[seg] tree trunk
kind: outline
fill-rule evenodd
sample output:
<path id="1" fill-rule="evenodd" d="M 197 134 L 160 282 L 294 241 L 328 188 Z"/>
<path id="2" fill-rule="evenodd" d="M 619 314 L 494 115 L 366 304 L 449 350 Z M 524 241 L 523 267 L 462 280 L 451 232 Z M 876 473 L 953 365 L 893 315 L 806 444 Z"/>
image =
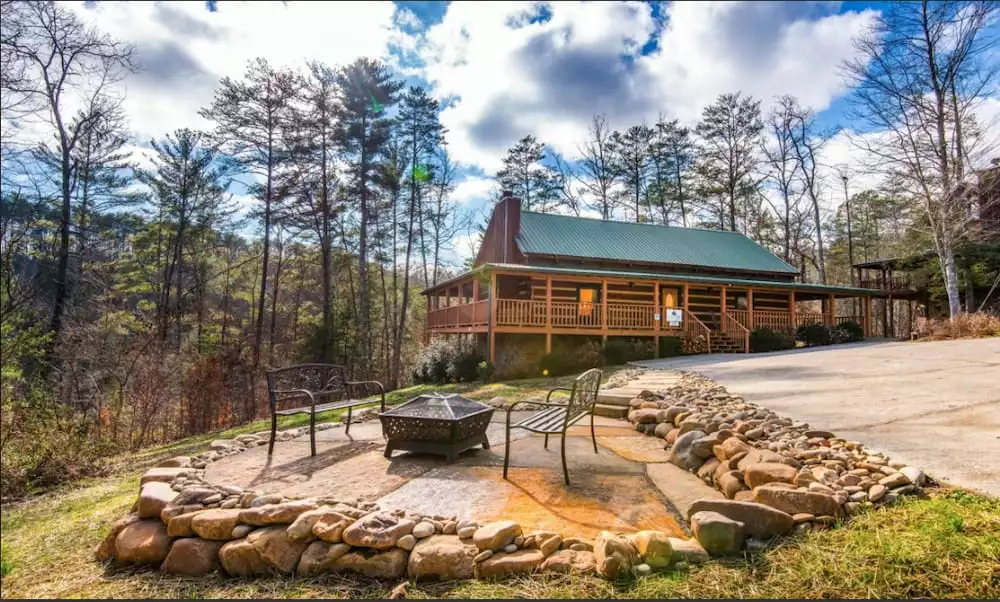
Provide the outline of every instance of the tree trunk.
<path id="1" fill-rule="evenodd" d="M 68 276 L 70 237 L 71 203 L 70 182 L 70 155 L 69 148 L 63 143 L 61 162 L 61 184 L 62 204 L 61 208 L 58 262 L 56 277 L 56 288 L 52 314 L 50 321 L 50 330 L 51 336 L 47 343 L 45 358 L 46 372 L 50 369 L 55 357 L 55 351 L 62 326 L 66 300 L 68 293 Z"/>

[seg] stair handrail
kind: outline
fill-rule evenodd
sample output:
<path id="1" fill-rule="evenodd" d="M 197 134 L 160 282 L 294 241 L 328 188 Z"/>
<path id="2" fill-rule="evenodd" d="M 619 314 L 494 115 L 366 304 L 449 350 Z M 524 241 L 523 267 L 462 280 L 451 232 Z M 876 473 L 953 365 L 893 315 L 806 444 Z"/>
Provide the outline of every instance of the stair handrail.
<path id="1" fill-rule="evenodd" d="M 722 315 L 722 331 L 729 336 L 742 340 L 745 353 L 749 353 L 749 335 L 750 331 L 742 324 L 727 313 Z"/>
<path id="2" fill-rule="evenodd" d="M 711 330 L 698 317 L 686 309 L 682 311 L 686 319 L 685 322 L 685 330 L 692 330 L 687 324 L 693 324 L 695 327 L 695 332 L 697 332 L 699 328 L 704 334 L 707 348 L 705 353 L 711 353 Z"/>

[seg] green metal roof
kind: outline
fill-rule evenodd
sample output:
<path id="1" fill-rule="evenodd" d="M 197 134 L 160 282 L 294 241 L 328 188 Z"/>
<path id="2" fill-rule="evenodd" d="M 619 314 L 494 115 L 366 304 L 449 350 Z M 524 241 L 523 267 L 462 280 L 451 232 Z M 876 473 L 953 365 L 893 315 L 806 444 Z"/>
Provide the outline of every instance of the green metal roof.
<path id="1" fill-rule="evenodd" d="M 677 274 L 631 270 L 617 270 L 583 267 L 544 266 L 515 264 L 491 263 L 480 267 L 480 269 L 530 272 L 567 275 L 641 279 L 714 284 L 723 284 L 731 286 L 751 286 L 821 293 L 861 294 L 884 296 L 881 291 L 844 286 L 737 278 L 683 274 Z M 460 277 L 468 277 L 468 272 Z"/>
<path id="2" fill-rule="evenodd" d="M 516 240 L 521 252 L 528 254 L 610 260 L 615 261 L 706 267 L 751 272 L 797 274 L 799 271 L 741 233 L 603 220 L 522 211 L 519 231 Z"/>

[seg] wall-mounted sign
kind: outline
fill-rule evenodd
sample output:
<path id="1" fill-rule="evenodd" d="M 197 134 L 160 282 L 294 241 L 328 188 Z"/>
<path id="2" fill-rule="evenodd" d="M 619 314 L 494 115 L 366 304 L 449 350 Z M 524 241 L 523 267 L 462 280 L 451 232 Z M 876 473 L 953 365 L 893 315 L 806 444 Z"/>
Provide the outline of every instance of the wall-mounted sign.
<path id="1" fill-rule="evenodd" d="M 666 309 L 666 315 L 668 324 L 672 327 L 677 327 L 681 325 L 683 320 L 683 311 L 680 309 Z"/>

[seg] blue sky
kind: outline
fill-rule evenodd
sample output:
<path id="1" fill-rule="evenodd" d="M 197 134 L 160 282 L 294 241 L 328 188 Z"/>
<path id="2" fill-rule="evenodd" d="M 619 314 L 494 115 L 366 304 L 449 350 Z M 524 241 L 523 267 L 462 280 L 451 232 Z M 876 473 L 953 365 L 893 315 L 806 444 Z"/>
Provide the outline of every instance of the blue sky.
<path id="1" fill-rule="evenodd" d="M 126 106 L 140 151 L 148 140 L 179 127 L 210 127 L 196 113 L 209 103 L 220 76 L 240 76 L 248 60 L 262 55 L 274 64 L 301 67 L 311 58 L 338 66 L 361 56 L 379 57 L 410 82 L 425 84 L 442 105 L 450 152 L 462 169 L 455 197 L 469 211 L 489 206 L 496 198 L 492 178 L 506 149 L 523 136 L 531 133 L 569 161 L 576 157 L 594 113 L 605 113 L 614 129 L 656 120 L 660 114 L 693 126 L 705 107 L 721 93 L 739 91 L 763 100 L 765 111 L 775 95 L 792 94 L 817 111 L 823 128 L 854 128 L 847 115 L 846 88 L 837 66 L 854 55 L 851 39 L 872 24 L 884 3 L 860 2 L 552 2 L 373 3 L 337 2 L 242 2 L 219 0 L 211 12 L 204 2 L 97 2 L 94 7 L 72 0 L 67 3 L 97 27 L 135 43 L 144 71 L 127 79 Z M 846 165 L 857 173 L 850 186 L 860 188 L 877 183 L 861 171 L 845 132 L 828 143 L 823 162 Z"/>

